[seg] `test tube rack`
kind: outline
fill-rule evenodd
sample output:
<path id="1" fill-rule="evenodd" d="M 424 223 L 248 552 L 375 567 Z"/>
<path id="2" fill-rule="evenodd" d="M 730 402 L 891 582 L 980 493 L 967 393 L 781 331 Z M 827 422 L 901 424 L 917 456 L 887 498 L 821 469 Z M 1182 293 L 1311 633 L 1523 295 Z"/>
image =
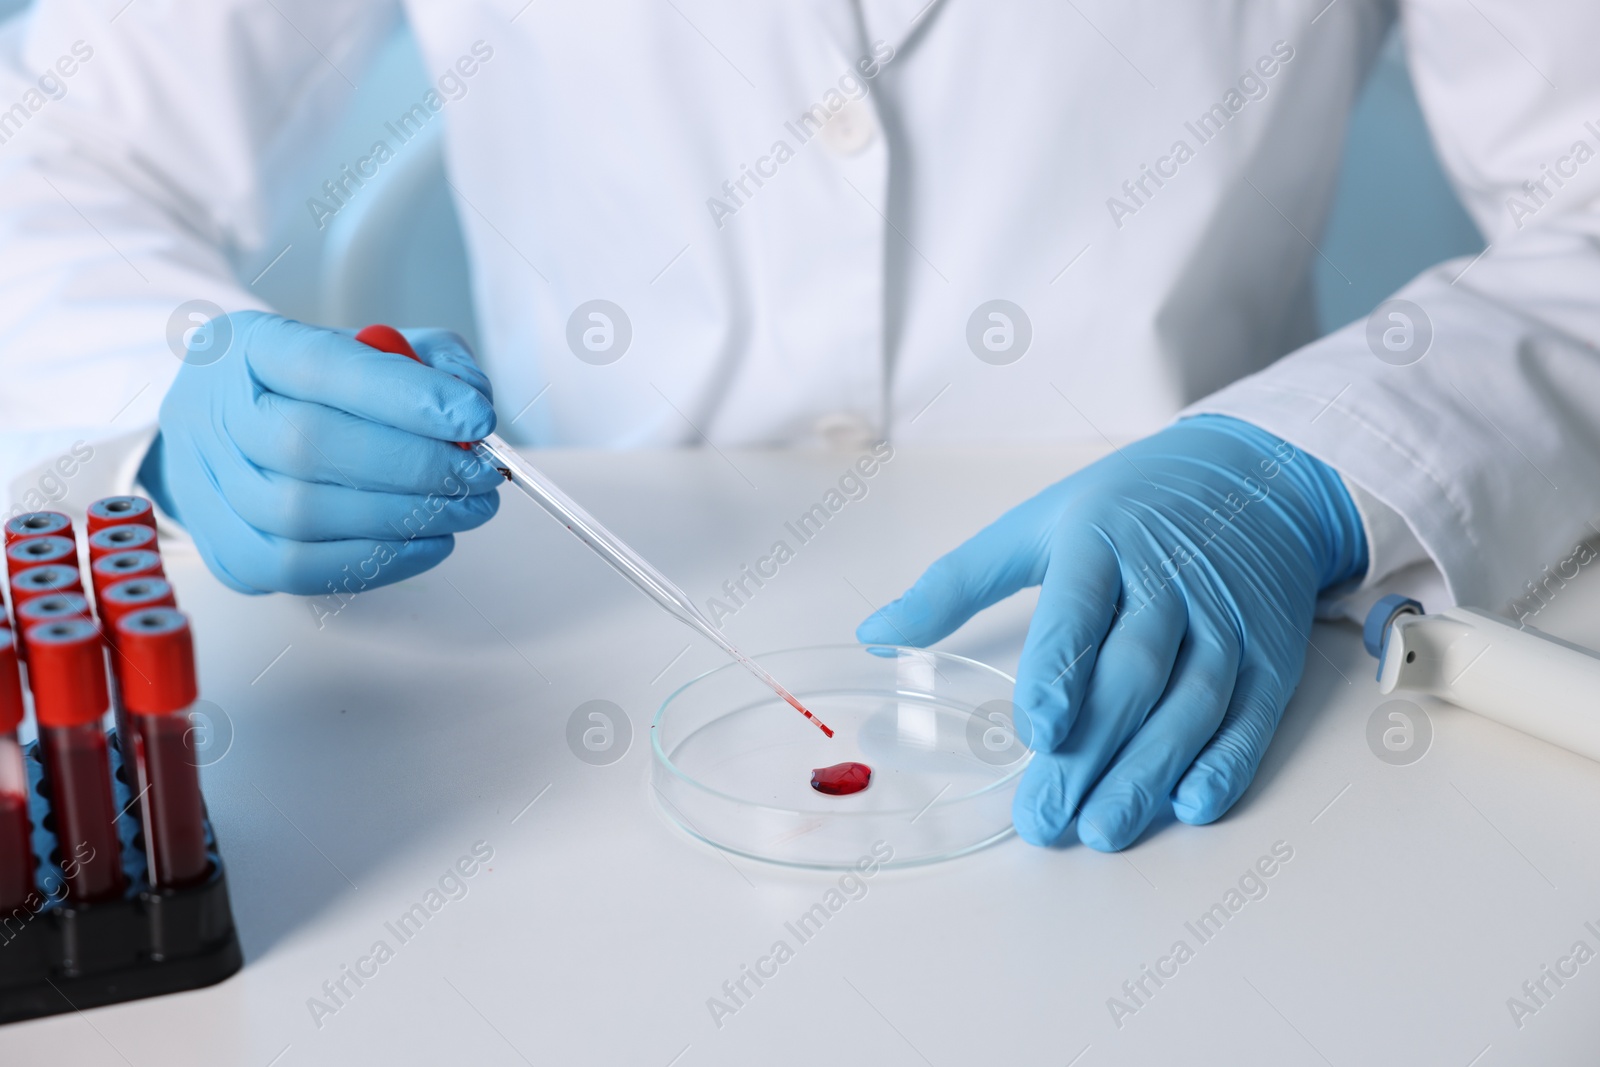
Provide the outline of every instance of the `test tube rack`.
<path id="1" fill-rule="evenodd" d="M 205 866 L 198 877 L 152 879 L 134 767 L 125 762 L 122 740 L 113 729 L 107 738 L 107 768 L 124 889 L 82 900 L 68 890 L 69 876 L 81 872 L 60 842 L 48 766 L 36 741 L 21 752 L 21 768 L 12 763 L 13 790 L 26 784 L 26 804 L 10 808 L 15 817 L 25 805 L 30 825 L 25 836 L 18 820 L 12 840 L 26 836 L 34 863 L 32 890 L 20 906 L 0 907 L 0 1024 L 199 988 L 217 983 L 242 969 L 243 959 L 230 905 L 225 870 L 211 823 L 200 800 Z M 118 552 L 134 575 L 163 574 L 152 534 L 130 534 L 99 545 L 93 536 L 98 521 L 109 528 L 136 521 L 154 530 L 152 505 L 139 497 L 112 497 L 89 505 L 90 556 Z M 5 524 L 8 573 L 12 568 L 11 543 L 32 534 L 55 542 L 44 554 L 65 574 L 50 578 L 80 587 L 77 555 L 66 556 L 60 533 L 75 544 L 69 517 L 53 511 L 16 516 Z M 13 672 L 8 719 L 22 715 L 12 637 L 4 646 Z M 95 629 L 104 643 L 107 605 L 100 602 L 101 584 L 96 581 Z M 16 613 L 20 579 L 11 574 L 12 608 Z M 27 885 L 13 880 L 7 893 L 14 899 Z M 55 697 L 81 692 L 70 682 Z M 11 621 L 0 605 L 0 626 Z M 11 760 L 19 754 L 12 732 Z M 120 551 L 143 542 L 149 549 Z M 111 576 L 129 568 L 111 567 Z"/>
<path id="2" fill-rule="evenodd" d="M 35 880 L 39 909 L 0 917 L 0 1024 L 214 985 L 242 969 L 243 959 L 231 911 L 224 868 L 208 818 L 206 828 L 211 871 L 202 883 L 177 889 L 151 887 L 148 879 L 142 831 L 131 810 L 133 797 L 118 744 L 110 745 L 114 784 L 119 809 L 118 830 L 128 888 L 119 898 L 81 905 L 68 899 L 50 810 L 49 789 L 36 743 L 27 750 L 34 852 L 39 864 Z"/>

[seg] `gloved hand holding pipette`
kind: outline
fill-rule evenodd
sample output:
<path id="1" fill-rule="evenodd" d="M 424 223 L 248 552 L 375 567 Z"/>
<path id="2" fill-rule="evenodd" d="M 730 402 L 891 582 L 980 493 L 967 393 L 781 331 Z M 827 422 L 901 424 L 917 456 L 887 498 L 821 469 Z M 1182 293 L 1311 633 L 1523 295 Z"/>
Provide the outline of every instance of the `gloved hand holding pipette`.
<path id="1" fill-rule="evenodd" d="M 260 313 L 230 315 L 231 342 L 220 358 L 188 360 L 162 406 L 160 434 L 143 464 L 141 479 L 166 510 L 188 526 L 211 571 L 239 591 L 315 594 L 340 590 L 353 565 L 362 590 L 401 580 L 436 565 L 453 549 L 453 534 L 483 524 L 498 508 L 497 487 L 509 480 L 564 524 L 566 528 L 670 613 L 725 650 L 830 738 L 832 731 L 761 667 L 738 650 L 680 589 L 495 437 L 491 387 L 459 337 L 443 331 L 413 331 L 409 337 L 387 326 L 373 325 L 354 336 Z"/>
<path id="2" fill-rule="evenodd" d="M 458 336 L 444 331 L 411 331 L 410 338 L 422 362 L 402 361 L 357 342 L 348 332 L 325 329 L 257 311 L 229 315 L 232 340 L 222 358 L 187 360 L 161 407 L 160 435 L 140 471 L 141 480 L 162 507 L 186 525 L 213 574 L 239 592 L 328 594 L 364 561 L 370 561 L 359 579 L 367 589 L 408 578 L 442 561 L 453 549 L 453 534 L 477 527 L 496 513 L 502 475 L 448 442 L 483 438 L 495 428 L 491 386 Z"/>
<path id="3" fill-rule="evenodd" d="M 1020 663 L 1015 699 L 1031 726 L 1030 745 L 1037 751 L 1014 800 L 1014 822 L 1025 840 L 1054 844 L 1076 820 L 1078 837 L 1093 848 L 1112 851 L 1131 844 L 1167 802 L 1184 822 L 1206 824 L 1226 813 L 1249 784 L 1301 675 L 1317 593 L 1364 574 L 1368 557 L 1360 516 L 1335 470 L 1251 424 L 1217 416 L 1191 418 L 1112 454 L 1022 504 L 933 565 L 905 595 L 866 620 L 857 633 L 863 642 L 927 645 L 951 633 L 975 613 L 1027 586 L 1043 585 Z"/>

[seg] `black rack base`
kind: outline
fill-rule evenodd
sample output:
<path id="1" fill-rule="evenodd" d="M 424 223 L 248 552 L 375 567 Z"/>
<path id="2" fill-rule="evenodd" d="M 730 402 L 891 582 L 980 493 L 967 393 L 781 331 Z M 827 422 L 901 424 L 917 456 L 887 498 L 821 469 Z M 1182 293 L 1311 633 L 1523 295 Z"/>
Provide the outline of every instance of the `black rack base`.
<path id="1" fill-rule="evenodd" d="M 231 911 L 224 867 L 208 820 L 207 835 L 211 864 L 206 880 L 180 889 L 159 889 L 149 885 L 142 836 L 115 742 L 111 747 L 118 802 L 124 809 L 117 825 L 129 887 L 120 898 L 82 905 L 66 900 L 43 769 L 36 744 L 28 750 L 35 852 L 40 858 L 35 895 L 26 907 L 0 917 L 0 1024 L 204 987 L 218 983 L 242 969 L 243 959 Z"/>

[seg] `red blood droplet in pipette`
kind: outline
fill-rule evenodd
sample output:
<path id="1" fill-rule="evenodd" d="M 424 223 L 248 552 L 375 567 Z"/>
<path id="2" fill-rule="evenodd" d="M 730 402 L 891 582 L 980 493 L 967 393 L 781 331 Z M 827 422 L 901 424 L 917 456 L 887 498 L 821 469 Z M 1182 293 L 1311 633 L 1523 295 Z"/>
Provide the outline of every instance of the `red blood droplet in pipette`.
<path id="1" fill-rule="evenodd" d="M 864 790 L 871 781 L 872 770 L 868 765 L 858 762 L 845 762 L 827 767 L 814 769 L 812 773 L 811 785 L 816 791 L 831 795 L 850 795 Z"/>
<path id="2" fill-rule="evenodd" d="M 829 738 L 834 737 L 834 731 L 813 714 L 796 699 L 787 693 L 782 693 L 784 699 L 807 719 L 811 721 Z"/>

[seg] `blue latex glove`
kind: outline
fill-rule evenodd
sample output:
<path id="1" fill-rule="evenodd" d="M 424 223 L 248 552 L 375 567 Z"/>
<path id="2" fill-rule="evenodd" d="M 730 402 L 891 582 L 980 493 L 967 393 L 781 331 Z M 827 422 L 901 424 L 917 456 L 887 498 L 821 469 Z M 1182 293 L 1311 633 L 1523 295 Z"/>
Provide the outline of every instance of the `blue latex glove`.
<path id="1" fill-rule="evenodd" d="M 1027 586 L 1043 584 L 1020 662 L 1016 694 L 1035 753 L 1015 796 L 1013 818 L 1020 836 L 1035 844 L 1057 843 L 1077 816 L 1077 838 L 1096 850 L 1119 850 L 1135 840 L 1169 799 L 1179 820 L 1206 824 L 1226 813 L 1248 786 L 1300 677 L 1318 591 L 1365 573 L 1366 545 L 1359 514 L 1333 469 L 1253 425 L 1217 415 L 1189 418 L 1101 460 L 1013 509 L 956 550 L 935 562 L 906 594 L 865 620 L 856 634 L 862 642 L 923 646 L 949 635 L 973 614 Z"/>
<path id="2" fill-rule="evenodd" d="M 408 578 L 442 561 L 454 547 L 452 534 L 481 525 L 497 511 L 500 474 L 450 442 L 481 439 L 495 428 L 490 385 L 459 337 L 441 330 L 406 333 L 425 365 L 360 344 L 349 333 L 311 326 L 268 313 L 246 312 L 230 316 L 232 344 L 216 362 L 186 361 L 160 408 L 160 432 L 141 468 L 140 479 L 159 505 L 188 528 L 211 571 L 228 586 L 245 593 L 286 592 L 308 595 L 355 592 Z"/>

